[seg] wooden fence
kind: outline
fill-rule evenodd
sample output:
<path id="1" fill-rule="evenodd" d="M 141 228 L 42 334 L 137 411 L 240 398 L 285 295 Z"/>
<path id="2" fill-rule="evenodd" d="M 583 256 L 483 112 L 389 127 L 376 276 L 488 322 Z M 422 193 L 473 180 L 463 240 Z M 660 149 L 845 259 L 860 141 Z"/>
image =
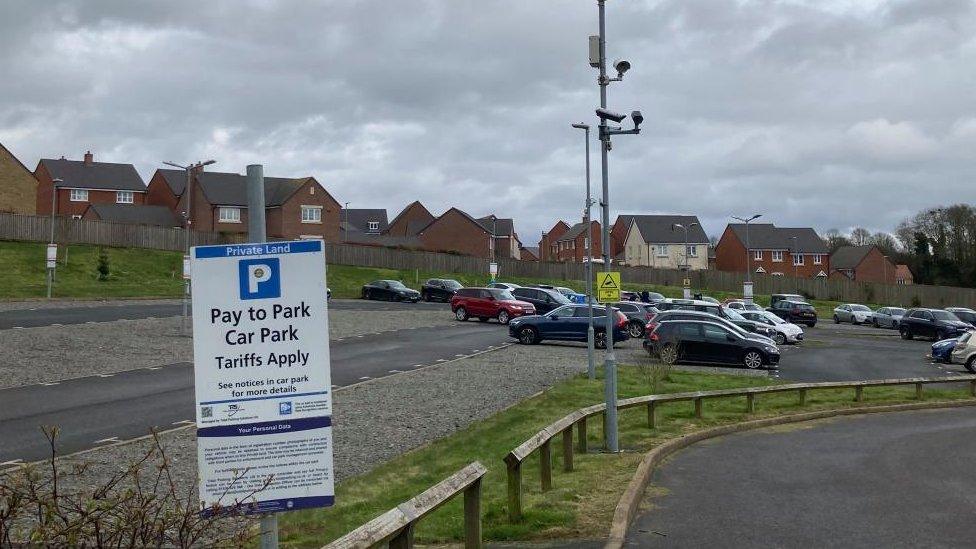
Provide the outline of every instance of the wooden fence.
<path id="1" fill-rule="evenodd" d="M 648 395 L 620 400 L 617 405 L 618 410 L 646 407 L 648 428 L 653 429 L 657 427 L 657 409 L 661 404 L 693 401 L 696 418 L 701 418 L 703 414 L 703 403 L 705 399 L 746 397 L 746 413 L 754 412 L 756 395 L 797 391 L 800 406 L 805 406 L 808 391 L 815 390 L 852 388 L 855 402 L 862 402 L 864 388 L 870 387 L 914 385 L 917 399 L 923 399 L 923 386 L 927 384 L 968 383 L 971 396 L 976 397 L 976 375 L 960 375 L 949 377 L 889 379 L 840 382 L 800 383 L 747 388 L 679 393 Z M 521 465 L 531 454 L 538 453 L 540 461 L 540 483 L 542 491 L 548 491 L 552 485 L 552 468 L 551 445 L 553 440 L 561 434 L 564 470 L 573 471 L 573 430 L 575 426 L 578 434 L 576 449 L 578 453 L 587 453 L 587 418 L 605 414 L 606 404 L 598 404 L 579 409 L 547 426 L 506 455 L 508 486 L 508 511 L 510 520 L 516 522 L 522 519 L 522 484 Z"/>

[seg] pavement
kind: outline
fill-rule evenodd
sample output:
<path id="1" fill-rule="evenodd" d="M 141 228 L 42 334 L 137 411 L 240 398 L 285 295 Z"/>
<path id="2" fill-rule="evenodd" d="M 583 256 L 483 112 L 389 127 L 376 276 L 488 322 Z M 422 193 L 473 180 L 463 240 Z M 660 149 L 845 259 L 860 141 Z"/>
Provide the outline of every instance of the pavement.
<path id="1" fill-rule="evenodd" d="M 700 443 L 678 453 L 656 471 L 649 492 L 651 509 L 635 519 L 627 540 L 626 547 L 967 547 L 976 539 L 976 521 L 972 521 L 976 495 L 976 480 L 966 464 L 969 456 L 976 455 L 976 408 L 953 409 L 858 416 L 732 435 Z"/>
<path id="2" fill-rule="evenodd" d="M 103 306 L 97 305 L 54 307 L 42 307 L 0 311 L 0 329 L 28 328 L 46 326 L 80 324 L 90 322 L 111 322 L 121 320 L 170 317 L 182 315 L 182 303 L 178 301 L 170 303 L 144 303 L 134 302 L 121 305 L 116 304 Z M 377 311 L 410 309 L 408 310 L 446 310 L 448 306 L 442 303 L 404 303 L 358 300 L 345 300 L 335 299 L 329 302 L 330 309 L 345 310 Z"/>
<path id="3" fill-rule="evenodd" d="M 145 435 L 150 425 L 166 429 L 195 421 L 192 365 L 186 362 L 0 390 L 0 464 L 41 459 L 50 454 L 38 430 L 40 425 L 58 425 L 61 429 L 58 451 L 62 454 Z M 382 333 L 348 337 L 331 343 L 333 389 L 436 364 L 440 364 L 512 344 L 506 330 L 493 323 L 475 323 L 469 322 L 436 327 L 406 328 Z M 412 307 L 406 304 L 392 304 L 402 307 Z"/>

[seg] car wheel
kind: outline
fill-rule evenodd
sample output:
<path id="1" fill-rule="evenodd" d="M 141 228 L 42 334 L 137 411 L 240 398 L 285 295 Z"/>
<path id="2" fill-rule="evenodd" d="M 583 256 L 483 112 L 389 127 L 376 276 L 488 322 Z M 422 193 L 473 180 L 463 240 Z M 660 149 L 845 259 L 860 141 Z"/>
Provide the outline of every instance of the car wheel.
<path id="1" fill-rule="evenodd" d="M 778 333 L 774 335 L 773 339 L 777 344 L 778 345 L 785 345 L 786 341 L 786 337 L 783 333 Z"/>
<path id="2" fill-rule="evenodd" d="M 879 322 L 876 318 L 872 321 L 874 328 L 880 328 L 880 326 Z"/>
<path id="3" fill-rule="evenodd" d="M 370 300 L 371 300 L 371 294 L 368 290 L 364 290 L 363 293 L 363 299 Z"/>
<path id="4" fill-rule="evenodd" d="M 644 332 L 644 328 L 639 322 L 633 321 L 628 325 L 628 335 L 632 338 L 637 339 L 642 337 Z"/>
<path id="5" fill-rule="evenodd" d="M 911 340 L 913 339 L 913 335 L 910 330 L 905 327 L 901 327 L 899 331 L 902 339 L 907 340 Z"/>
<path id="6" fill-rule="evenodd" d="M 468 321 L 468 314 L 465 307 L 458 307 L 455 311 L 455 316 L 458 321 Z"/>
<path id="7" fill-rule="evenodd" d="M 833 320 L 835 324 L 840 324 L 840 319 L 836 314 L 833 316 Z"/>
<path id="8" fill-rule="evenodd" d="M 605 349 L 607 346 L 607 341 L 606 332 L 604 331 L 602 332 L 596 332 L 594 335 L 594 346 L 599 349 Z"/>
<path id="9" fill-rule="evenodd" d="M 808 322 L 806 325 L 811 328 L 815 327 L 816 323 L 814 322 Z"/>
<path id="10" fill-rule="evenodd" d="M 746 367 L 750 369 L 757 369 L 762 367 L 763 363 L 763 359 L 761 354 L 757 351 L 753 350 L 748 350 L 745 354 L 743 358 L 743 362 Z"/>
<path id="11" fill-rule="evenodd" d="M 498 322 L 504 325 L 508 324 L 510 317 L 508 312 L 504 310 L 503 310 L 498 313 L 498 314 L 497 318 Z"/>
<path id="12" fill-rule="evenodd" d="M 431 301 L 431 297 L 429 293 L 424 292 L 421 297 L 425 302 L 429 302 Z"/>
<path id="13" fill-rule="evenodd" d="M 967 370 L 972 373 L 976 373 L 976 354 L 975 356 L 970 357 L 965 364 Z"/>
<path id="14" fill-rule="evenodd" d="M 669 343 L 662 347 L 659 354 L 660 358 L 663 363 L 668 365 L 672 365 L 676 363 L 678 358 L 678 354 L 676 345 L 672 343 Z"/>
<path id="15" fill-rule="evenodd" d="M 529 327 L 525 327 L 519 331 L 519 342 L 525 345 L 529 345 L 538 343 L 538 335 L 534 328 Z"/>

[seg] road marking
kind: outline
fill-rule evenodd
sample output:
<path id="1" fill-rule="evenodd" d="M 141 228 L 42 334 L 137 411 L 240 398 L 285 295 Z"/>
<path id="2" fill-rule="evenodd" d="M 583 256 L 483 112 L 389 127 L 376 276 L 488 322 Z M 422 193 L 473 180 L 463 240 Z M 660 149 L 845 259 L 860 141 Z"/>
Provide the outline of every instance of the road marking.
<path id="1" fill-rule="evenodd" d="M 59 382 L 50 382 L 46 383 L 41 383 L 41 385 L 45 386 L 49 386 L 58 385 L 61 383 Z"/>
<path id="2" fill-rule="evenodd" d="M 436 362 L 446 362 L 449 360 L 445 359 L 437 359 Z"/>
<path id="3" fill-rule="evenodd" d="M 22 326 L 14 326 L 13 329 L 24 329 L 24 327 Z"/>
<path id="4" fill-rule="evenodd" d="M 456 354 L 455 357 L 464 357 L 468 355 L 460 354 Z"/>
<path id="5" fill-rule="evenodd" d="M 181 420 L 176 422 L 173 422 L 172 425 L 188 425 L 194 423 L 194 421 L 186 419 L 185 420 Z"/>
<path id="6" fill-rule="evenodd" d="M 481 351 L 479 349 L 475 349 L 471 351 L 473 352 L 471 353 L 477 353 Z"/>
<path id="7" fill-rule="evenodd" d="M 396 369 L 391 369 L 393 370 L 389 370 L 389 373 L 393 374 L 402 373 L 400 370 Z"/>
<path id="8" fill-rule="evenodd" d="M 420 368 L 424 366 L 423 364 L 416 364 L 411 367 L 413 368 Z"/>
<path id="9" fill-rule="evenodd" d="M 361 380 L 366 380 L 371 379 L 370 376 L 364 376 L 359 378 Z"/>
<path id="10" fill-rule="evenodd" d="M 339 388 L 339 386 L 337 385 L 331 385 L 331 387 L 333 390 Z"/>
<path id="11" fill-rule="evenodd" d="M 144 369 L 151 370 L 158 370 L 162 368 L 161 366 L 156 366 L 152 367 L 148 367 Z"/>
<path id="12" fill-rule="evenodd" d="M 97 377 L 105 378 L 112 377 L 116 374 L 97 374 Z"/>
<path id="13" fill-rule="evenodd" d="M 117 436 L 112 436 L 114 437 L 111 437 L 94 441 L 93 444 L 112 443 L 117 442 L 119 441 Z"/>
<path id="14" fill-rule="evenodd" d="M 59 327 L 64 325 L 60 323 L 53 323 L 49 326 L 56 327 L 54 326 Z"/>
<path id="15" fill-rule="evenodd" d="M 365 336 L 363 335 L 358 335 L 354 337 L 358 338 L 362 338 Z"/>

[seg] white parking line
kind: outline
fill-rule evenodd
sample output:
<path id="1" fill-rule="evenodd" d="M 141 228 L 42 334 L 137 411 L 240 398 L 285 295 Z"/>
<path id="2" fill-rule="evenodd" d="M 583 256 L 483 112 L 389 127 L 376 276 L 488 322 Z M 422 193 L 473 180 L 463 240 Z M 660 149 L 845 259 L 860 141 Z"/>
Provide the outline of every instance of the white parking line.
<path id="1" fill-rule="evenodd" d="M 447 359 L 437 359 L 436 362 L 446 362 L 449 360 Z"/>
<path id="2" fill-rule="evenodd" d="M 411 367 L 413 368 L 420 368 L 424 366 L 423 364 L 416 364 Z"/>
<path id="3" fill-rule="evenodd" d="M 23 459 L 17 459 L 8 461 L 2 462 L 0 462 L 0 467 L 11 465 L 15 465 L 18 464 L 23 463 Z"/>
<path id="4" fill-rule="evenodd" d="M 51 326 L 55 326 L 59 327 L 64 325 L 60 323 L 53 323 L 49 325 Z"/>
<path id="5" fill-rule="evenodd" d="M 396 369 L 391 369 L 393 370 L 389 370 L 389 373 L 393 374 L 402 373 L 400 370 Z"/>
<path id="6" fill-rule="evenodd" d="M 477 353 L 481 351 L 479 349 L 475 349 L 471 351 L 473 352 L 471 353 Z"/>
<path id="7" fill-rule="evenodd" d="M 361 380 L 366 380 L 371 379 L 370 376 L 364 376 L 359 378 Z"/>
<path id="8" fill-rule="evenodd" d="M 161 366 L 156 366 L 152 367 L 148 367 L 144 369 L 151 370 L 158 370 L 162 368 Z"/>
<path id="9" fill-rule="evenodd" d="M 105 378 L 112 377 L 116 374 L 97 374 L 97 377 Z"/>
<path id="10" fill-rule="evenodd" d="M 22 326 L 14 326 L 13 329 L 24 329 L 24 327 Z"/>
<path id="11" fill-rule="evenodd" d="M 108 443 L 118 442 L 119 440 L 117 436 L 112 436 L 114 437 L 111 437 L 94 441 L 93 444 L 97 444 Z"/>
<path id="12" fill-rule="evenodd" d="M 46 383 L 41 383 L 41 385 L 45 386 L 49 386 L 58 385 L 61 383 L 59 382 L 50 382 Z"/>
<path id="13" fill-rule="evenodd" d="M 186 425 L 194 423 L 194 421 L 186 419 L 185 420 L 181 420 L 176 422 L 173 422 L 172 425 Z"/>
<path id="14" fill-rule="evenodd" d="M 460 354 L 456 354 L 455 357 L 464 357 L 468 355 Z"/>
<path id="15" fill-rule="evenodd" d="M 331 385 L 331 388 L 334 390 L 340 387 L 337 385 Z"/>

